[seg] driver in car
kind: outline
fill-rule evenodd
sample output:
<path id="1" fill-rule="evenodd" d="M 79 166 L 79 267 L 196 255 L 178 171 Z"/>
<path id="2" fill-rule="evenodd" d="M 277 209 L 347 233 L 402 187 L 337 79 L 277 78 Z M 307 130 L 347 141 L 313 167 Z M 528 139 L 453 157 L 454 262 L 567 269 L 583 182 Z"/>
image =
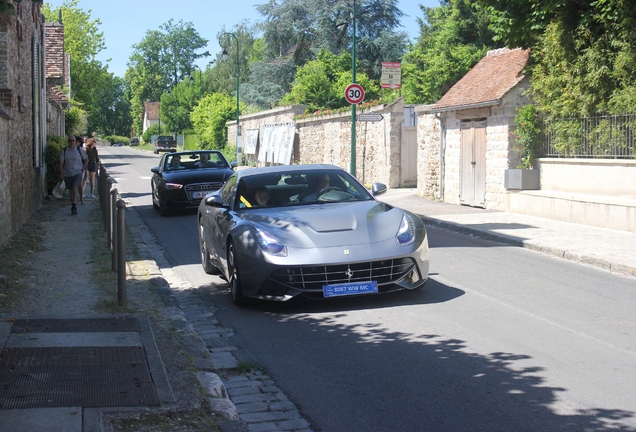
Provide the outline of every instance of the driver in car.
<path id="1" fill-rule="evenodd" d="M 323 174 L 319 174 L 317 178 L 315 178 L 313 184 L 311 188 L 305 196 L 301 198 L 301 202 L 307 202 L 316 201 L 319 196 L 321 191 L 325 189 L 330 187 L 330 179 L 329 174 L 325 173 Z"/>
<path id="2" fill-rule="evenodd" d="M 195 162 L 194 166 L 197 167 L 209 167 L 214 165 L 216 165 L 211 162 L 210 161 L 209 154 L 207 153 L 201 153 L 200 156 L 200 160 L 196 162 Z"/>
<path id="3" fill-rule="evenodd" d="M 184 167 L 180 165 L 181 159 L 180 155 L 174 155 L 171 160 L 169 166 L 171 170 L 183 169 Z"/>

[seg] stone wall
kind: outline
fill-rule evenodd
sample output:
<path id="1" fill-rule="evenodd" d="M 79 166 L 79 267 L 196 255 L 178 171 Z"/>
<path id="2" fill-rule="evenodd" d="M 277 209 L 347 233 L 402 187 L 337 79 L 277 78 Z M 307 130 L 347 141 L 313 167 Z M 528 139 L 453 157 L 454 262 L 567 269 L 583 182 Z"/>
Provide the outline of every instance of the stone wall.
<path id="1" fill-rule="evenodd" d="M 383 183 L 390 187 L 398 187 L 400 182 L 399 172 L 401 135 L 401 128 L 404 121 L 404 102 L 402 98 L 393 103 L 372 108 L 366 111 L 383 115 L 383 120 L 378 122 L 356 122 L 356 177 L 365 184 L 371 184 L 375 182 Z M 299 133 L 299 163 L 324 163 L 336 165 L 348 171 L 350 167 L 351 155 L 351 113 L 345 113 L 311 118 L 296 121 Z"/>
<path id="2" fill-rule="evenodd" d="M 35 35 L 41 47 L 40 53 L 43 54 L 44 40 L 39 4 L 30 2 L 22 2 L 18 7 L 17 16 L 11 17 L 5 14 L 0 14 L 0 92 L 5 96 L 1 103 L 6 116 L 0 116 L 0 245 L 4 245 L 18 230 L 37 208 L 44 193 L 44 169 L 40 166 L 34 167 L 33 89 L 32 62 L 32 39 Z M 38 89 L 42 101 L 46 95 L 43 87 Z M 44 70 L 44 56 L 42 54 L 40 67 Z M 43 142 L 39 142 L 38 146 L 43 146 Z M 42 137 L 47 133 L 43 131 Z"/>
<path id="3" fill-rule="evenodd" d="M 417 185 L 417 194 L 421 196 L 425 196 L 437 199 L 441 198 L 440 189 L 440 122 L 431 111 L 433 105 L 417 106 L 415 111 L 418 116 L 417 127 L 417 138 L 418 142 L 417 165 L 418 178 Z"/>
<path id="4" fill-rule="evenodd" d="M 62 107 L 54 101 L 49 100 L 47 108 L 47 118 L 46 116 L 47 127 L 46 134 L 48 135 L 61 136 L 65 135 L 65 120 L 64 113 Z"/>
<path id="5" fill-rule="evenodd" d="M 365 184 L 380 182 L 392 187 L 398 187 L 400 182 L 399 172 L 401 135 L 401 128 L 404 121 L 404 99 L 399 99 L 394 103 L 371 108 L 365 111 L 384 115 L 381 122 L 356 122 L 356 177 Z M 296 120 L 297 137 L 291 163 L 320 163 L 333 164 L 349 171 L 351 156 L 351 112 L 342 113 Z M 294 117 L 304 113 L 305 106 L 288 106 L 240 117 L 243 132 L 249 128 L 262 130 L 263 125 L 293 122 Z M 228 142 L 234 143 L 236 135 L 235 122 L 228 122 Z M 364 112 L 358 109 L 358 113 Z"/>

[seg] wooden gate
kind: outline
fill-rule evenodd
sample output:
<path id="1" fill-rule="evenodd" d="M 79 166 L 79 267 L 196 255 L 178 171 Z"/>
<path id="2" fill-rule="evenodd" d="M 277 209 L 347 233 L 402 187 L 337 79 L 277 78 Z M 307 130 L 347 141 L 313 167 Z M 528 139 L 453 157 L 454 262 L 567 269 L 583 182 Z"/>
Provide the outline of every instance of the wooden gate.
<path id="1" fill-rule="evenodd" d="M 402 131 L 400 171 L 400 187 L 411 187 L 417 185 L 417 128 L 414 126 L 402 126 Z"/>
<path id="2" fill-rule="evenodd" d="M 486 171 L 486 119 L 480 119 L 478 120 L 463 120 L 461 123 L 461 172 L 460 203 L 471 206 L 481 207 L 485 207 Z"/>

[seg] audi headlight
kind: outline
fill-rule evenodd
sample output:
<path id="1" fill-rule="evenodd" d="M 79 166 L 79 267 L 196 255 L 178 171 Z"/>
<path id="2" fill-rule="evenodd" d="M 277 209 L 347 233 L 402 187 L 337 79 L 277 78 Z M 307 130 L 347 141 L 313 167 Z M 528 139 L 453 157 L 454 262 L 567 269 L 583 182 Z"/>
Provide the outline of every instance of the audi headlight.
<path id="1" fill-rule="evenodd" d="M 404 214 L 399 228 L 397 232 L 396 237 L 397 241 L 400 246 L 404 246 L 412 244 L 415 240 L 416 233 L 415 229 L 415 225 L 412 219 L 408 215 Z"/>
<path id="2" fill-rule="evenodd" d="M 169 183 L 165 183 L 165 189 L 169 190 L 180 189 L 184 186 L 181 184 Z"/>
<path id="3" fill-rule="evenodd" d="M 253 233 L 260 247 L 265 253 L 276 256 L 287 256 L 288 252 L 286 246 L 272 235 L 262 230 L 256 229 L 258 228 L 253 228 Z"/>

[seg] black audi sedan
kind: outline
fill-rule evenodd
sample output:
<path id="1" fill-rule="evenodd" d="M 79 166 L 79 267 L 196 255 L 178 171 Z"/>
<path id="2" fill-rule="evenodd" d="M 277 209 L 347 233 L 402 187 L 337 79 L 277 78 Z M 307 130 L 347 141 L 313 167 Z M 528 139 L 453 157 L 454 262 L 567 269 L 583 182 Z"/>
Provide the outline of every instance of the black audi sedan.
<path id="1" fill-rule="evenodd" d="M 158 210 L 162 216 L 167 216 L 174 210 L 180 209 L 197 208 L 201 200 L 209 193 L 219 189 L 234 172 L 232 168 L 236 167 L 236 162 L 229 163 L 220 151 L 209 150 L 174 152 L 163 155 L 158 166 L 151 168 L 153 174 L 151 184 L 153 207 Z"/>

